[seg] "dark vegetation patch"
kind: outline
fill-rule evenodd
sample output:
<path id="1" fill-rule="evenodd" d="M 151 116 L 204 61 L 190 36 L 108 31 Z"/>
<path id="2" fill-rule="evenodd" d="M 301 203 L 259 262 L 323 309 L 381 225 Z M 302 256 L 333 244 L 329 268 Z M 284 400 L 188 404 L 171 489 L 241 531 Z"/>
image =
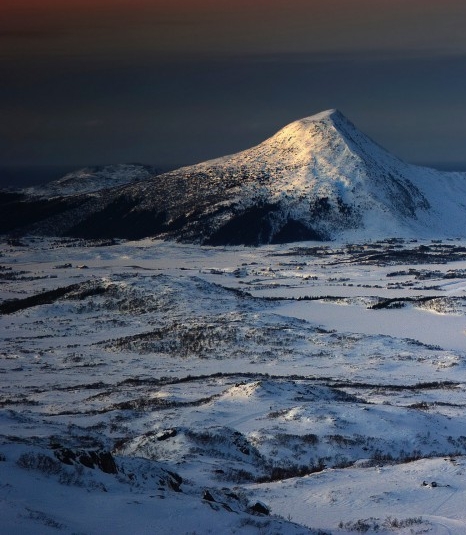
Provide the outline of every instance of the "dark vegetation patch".
<path id="1" fill-rule="evenodd" d="M 345 389 L 362 390 L 376 390 L 380 392 L 433 390 L 457 388 L 459 384 L 451 381 L 418 383 L 411 385 L 363 383 L 336 380 L 329 378 L 292 375 L 293 376 L 272 376 L 268 374 L 254 373 L 227 373 L 219 372 L 214 374 L 197 376 L 149 378 L 145 379 L 137 378 L 129 378 L 112 385 L 100 382 L 92 384 L 75 385 L 61 388 L 64 390 L 76 391 L 81 389 L 92 390 L 106 389 L 106 392 L 101 392 L 87 400 L 97 399 L 103 396 L 109 396 L 122 387 L 132 386 L 137 387 L 145 386 L 156 387 L 195 382 L 203 382 L 207 380 L 227 378 L 237 382 L 245 379 L 252 380 L 259 380 L 284 381 L 291 384 L 298 380 L 302 387 L 307 383 L 327 387 L 332 400 L 336 402 L 366 404 L 366 400 L 346 392 Z M 161 398 L 150 398 L 143 396 L 111 404 L 99 409 L 83 410 L 69 410 L 57 412 L 53 415 L 66 415 L 83 414 L 92 415 L 103 414 L 114 411 L 128 411 L 165 410 L 184 407 L 195 407 L 205 405 L 222 396 L 221 393 L 188 401 L 178 401 Z M 267 416 L 271 418 L 282 416 L 280 412 L 272 412 Z M 313 434 L 305 435 L 303 440 L 313 442 Z M 303 401 L 300 391 L 297 391 L 296 401 Z"/>
<path id="2" fill-rule="evenodd" d="M 260 244 L 265 244 L 270 242 L 273 230 L 271 215 L 279 210 L 278 205 L 269 204 L 265 204 L 261 206 L 255 206 L 248 208 L 241 212 L 234 214 L 232 218 L 211 234 L 209 238 L 204 241 L 205 245 L 239 245 L 256 246 Z"/>
<path id="3" fill-rule="evenodd" d="M 438 242 L 433 242 L 428 245 L 422 244 L 414 247 L 407 245 L 403 239 L 394 238 L 375 242 L 356 244 L 349 244 L 342 247 L 333 249 L 327 246 L 294 247 L 287 251 L 275 253 L 272 256 L 284 256 L 315 257 L 319 258 L 336 257 L 329 265 L 347 264 L 356 263 L 383 266 L 402 264 L 445 264 L 466 259 L 466 247 Z M 440 272 L 411 268 L 410 269 L 391 272 L 386 276 L 393 277 L 407 275 L 418 276 L 420 280 L 432 278 Z M 447 278 L 459 278 L 466 275 L 466 270 L 453 270 L 442 277 Z"/>
<path id="4" fill-rule="evenodd" d="M 343 250 L 334 250 L 327 246 L 322 246 L 318 245 L 320 246 L 304 247 L 302 246 L 294 247 L 287 251 L 272 253 L 271 256 L 278 256 L 276 257 L 284 256 L 286 257 L 291 256 L 316 257 L 318 258 L 344 254 Z"/>
<path id="5" fill-rule="evenodd" d="M 337 380 L 330 377 L 293 375 L 271 375 L 267 373 L 251 372 L 217 372 L 209 375 L 189 375 L 184 377 L 164 376 L 157 378 L 149 377 L 145 378 L 135 377 L 122 380 L 113 385 L 101 381 L 94 383 L 86 383 L 63 387 L 57 387 L 56 390 L 73 391 L 82 389 L 95 390 L 103 388 L 118 389 L 122 387 L 141 387 L 146 386 L 150 387 L 165 386 L 196 382 L 203 383 L 209 380 L 220 379 L 218 380 L 228 379 L 235 383 L 239 383 L 245 380 L 250 381 L 266 380 L 271 381 L 283 381 L 291 383 L 298 381 L 301 385 L 322 385 L 333 389 L 333 394 L 337 401 L 346 401 L 364 403 L 361 399 L 346 393 L 343 389 L 391 391 L 442 390 L 456 389 L 462 383 L 451 381 L 438 381 L 422 382 L 411 384 L 371 383 L 346 380 Z"/>
<path id="6" fill-rule="evenodd" d="M 140 199 L 134 199 L 129 197 L 121 196 L 112 201 L 101 210 L 93 213 L 68 231 L 66 235 L 88 239 L 107 238 L 117 238 L 136 239 L 145 237 L 149 235 L 157 235 L 167 230 L 166 220 L 168 215 L 162 211 L 137 209 L 140 203 Z"/>
<path id="7" fill-rule="evenodd" d="M 421 264 L 425 263 L 442 264 L 466 259 L 466 247 L 458 246 L 447 244 L 433 244 L 431 245 L 420 245 L 414 248 L 406 248 L 388 247 L 383 251 L 368 254 L 366 251 L 362 253 L 354 255 L 351 261 L 363 264 L 371 264 L 379 266 L 384 266 L 394 264 Z"/>
<path id="8" fill-rule="evenodd" d="M 273 235 L 271 239 L 271 244 L 282 244 L 291 242 L 306 241 L 323 241 L 324 237 L 313 229 L 296 220 L 289 219 L 281 228 L 278 232 Z"/>
<path id="9" fill-rule="evenodd" d="M 106 405 L 106 406 L 100 409 L 84 410 L 67 410 L 54 413 L 54 416 L 75 415 L 79 415 L 83 414 L 90 415 L 95 415 L 104 414 L 115 411 L 130 411 L 163 410 L 186 407 L 198 407 L 209 403 L 220 396 L 222 394 L 217 394 L 189 401 L 178 401 L 154 398 L 149 398 L 146 396 L 141 396 L 137 398 Z M 113 393 L 113 389 L 107 393 L 100 393 L 87 399 L 87 401 L 100 398 Z"/>
<path id="10" fill-rule="evenodd" d="M 17 465 L 22 468 L 28 470 L 36 470 L 47 475 L 56 475 L 60 473 L 62 469 L 61 463 L 56 459 L 43 453 L 27 452 L 20 455 L 17 461 Z"/>
<path id="11" fill-rule="evenodd" d="M 125 337 L 112 341 L 108 347 L 124 350 L 130 350 L 142 353 L 160 352 L 169 353 L 177 352 L 182 356 L 187 356 L 191 354 L 204 354 L 226 343 L 235 344 L 240 330 L 236 325 L 218 324 L 201 324 L 187 325 L 183 323 L 175 323 L 144 333 Z"/>
<path id="12" fill-rule="evenodd" d="M 412 268 L 407 269 L 409 270 L 401 270 L 387 273 L 386 277 L 394 277 L 409 276 L 414 278 L 414 280 L 420 280 L 443 279 L 449 280 L 450 279 L 461 279 L 466 278 L 466 270 L 462 269 L 456 270 L 449 270 L 445 273 L 439 270 L 418 269 Z"/>
<path id="13" fill-rule="evenodd" d="M 433 402 L 420 401 L 409 405 L 406 407 L 413 409 L 428 411 L 429 409 L 439 407 L 439 406 L 444 407 L 454 407 L 458 408 L 465 407 L 465 405 L 456 403 L 446 402 L 437 401 Z"/>
<path id="14" fill-rule="evenodd" d="M 12 267 L 0 266 L 0 281 L 7 281 L 24 280 L 23 274 L 24 275 L 25 275 L 30 272 L 28 272 L 23 270 L 21 271 L 13 271 Z"/>
<path id="15" fill-rule="evenodd" d="M 437 299 L 440 297 L 430 296 L 425 297 L 415 297 L 393 298 L 381 299 L 376 303 L 368 307 L 369 309 L 374 310 L 386 309 L 399 308 L 403 307 L 407 302 L 416 304 L 423 303 Z"/>
<path id="16" fill-rule="evenodd" d="M 262 352 L 265 346 L 270 352 L 273 348 L 279 350 L 288 344 L 304 338 L 301 332 L 297 332 L 291 327 L 284 328 L 283 325 L 250 327 L 249 316 L 245 314 L 234 321 L 227 315 L 210 316 L 182 322 L 176 321 L 154 329 L 150 331 L 97 343 L 112 351 L 133 351 L 140 354 L 155 353 L 162 353 L 184 357 L 196 355 L 202 358 L 224 358 L 229 355 L 235 355 L 240 351 L 244 354 L 254 352 L 254 346 L 258 347 Z M 246 346 L 240 349 L 242 345 Z"/>
<path id="17" fill-rule="evenodd" d="M 422 382 L 408 385 L 398 384 L 386 384 L 336 380 L 330 377 L 305 376 L 292 374 L 293 375 L 271 375 L 267 373 L 250 372 L 242 373 L 233 372 L 229 373 L 225 372 L 219 372 L 207 375 L 190 375 L 183 377 L 162 377 L 159 379 L 149 378 L 145 379 L 137 378 L 129 378 L 116 384 L 117 387 L 128 385 L 159 385 L 164 386 L 172 384 L 178 384 L 194 382 L 203 382 L 210 379 L 221 379 L 228 378 L 237 382 L 245 379 L 250 380 L 260 380 L 283 381 L 290 382 L 297 381 L 304 383 L 320 384 L 338 389 L 343 388 L 366 389 L 379 389 L 399 391 L 410 390 L 424 390 L 453 389 L 458 387 L 461 383 L 450 381 L 440 381 Z M 342 401 L 348 401 L 347 394 L 343 392 L 340 399 Z M 349 401 L 353 401 L 358 398 L 350 397 Z"/>
<path id="18" fill-rule="evenodd" d="M 238 457 L 240 459 L 249 458 L 248 460 L 256 463 L 262 461 L 262 456 L 259 452 L 248 440 L 241 432 L 227 428 L 221 428 L 200 430 L 186 429 L 185 432 L 186 437 L 203 448 L 202 452 L 207 448 L 211 449 L 221 447 L 222 449 L 221 455 Z"/>
<path id="19" fill-rule="evenodd" d="M 0 192 L 0 234 L 5 234 L 18 229 L 25 229 L 39 222 L 78 207 L 85 203 L 86 198 L 82 196 L 77 196 L 70 198 L 57 197 L 48 199 L 28 198 L 21 194 Z"/>
<path id="20" fill-rule="evenodd" d="M 350 521 L 346 522 L 340 521 L 339 528 L 348 531 L 360 533 L 375 533 L 382 530 L 385 534 L 386 530 L 392 531 L 406 528 L 422 524 L 430 524 L 422 519 L 422 517 L 412 517 L 404 519 L 399 519 L 391 517 L 387 517 L 384 521 L 373 517 L 365 519 L 360 519 L 356 521 Z M 410 533 L 418 533 L 418 532 L 411 529 Z M 421 530 L 422 533 L 426 532 L 428 530 Z"/>
<path id="21" fill-rule="evenodd" d="M 13 202 L 21 201 L 26 199 L 26 195 L 24 193 L 13 191 L 4 190 L 0 190 L 0 206 L 4 206 L 9 204 Z"/>
<path id="22" fill-rule="evenodd" d="M 314 463 L 306 464 L 300 464 L 288 462 L 282 465 L 276 465 L 271 462 L 265 463 L 263 476 L 262 474 L 254 479 L 254 482 L 261 483 L 268 483 L 292 478 L 301 477 L 321 472 L 326 468 L 325 460 L 321 458 Z"/>
<path id="23" fill-rule="evenodd" d="M 461 383 L 450 381 L 437 381 L 416 383 L 411 385 L 395 384 L 385 384 L 367 383 L 336 380 L 337 381 L 329 380 L 334 388 L 343 388 L 366 389 L 374 389 L 394 391 L 409 391 L 424 390 L 453 389 L 458 387 Z"/>
<path id="24" fill-rule="evenodd" d="M 107 291 L 105 287 L 93 285 L 89 286 L 89 282 L 83 282 L 50 290 L 21 299 L 15 299 L 3 301 L 0 305 L 0 314 L 11 314 L 21 310 L 27 309 L 33 307 L 47 304 L 51 304 L 64 297 L 72 299 L 84 299 L 90 296 L 102 294 Z"/>
<path id="25" fill-rule="evenodd" d="M 92 412 L 92 414 L 103 413 L 114 410 L 143 410 L 159 408 L 160 409 L 168 409 L 182 407 L 195 407 L 205 405 L 220 396 L 218 395 L 209 396 L 190 401 L 177 401 L 162 399 L 150 399 L 144 396 L 137 399 L 120 402 L 101 410 Z"/>
<path id="26" fill-rule="evenodd" d="M 39 405 L 39 402 L 33 400 L 29 400 L 29 399 L 23 396 L 19 396 L 15 398 L 4 398 L 0 399 L 0 407 L 2 408 L 8 406 L 14 405 L 35 406 Z"/>
<path id="27" fill-rule="evenodd" d="M 358 222 L 358 216 L 353 207 L 345 203 L 341 197 L 337 196 L 336 198 L 330 200 L 329 197 L 320 197 L 313 200 L 310 205 L 309 215 L 311 220 L 329 221 L 333 221 L 338 223 L 340 227 L 348 228 L 354 225 Z"/>
<path id="28" fill-rule="evenodd" d="M 220 183 L 215 172 L 209 174 L 193 172 L 188 175 L 172 172 L 152 179 L 94 194 L 68 197 L 62 201 L 69 204 L 68 208 L 77 208 L 82 206 L 82 210 L 75 210 L 72 215 L 76 223 L 63 229 L 62 235 L 87 239 L 111 239 L 115 238 L 136 239 L 152 236 L 168 237 L 197 242 L 201 240 L 203 230 L 209 230 L 212 226 L 208 220 L 224 209 L 220 208 L 206 215 L 206 210 L 214 207 L 219 200 L 225 202 L 231 194 L 225 191 L 219 196 Z M 54 233 L 53 225 L 38 225 L 38 232 L 49 235 Z M 57 212 L 52 211 L 48 214 L 51 222 L 55 221 L 54 217 L 63 211 Z"/>

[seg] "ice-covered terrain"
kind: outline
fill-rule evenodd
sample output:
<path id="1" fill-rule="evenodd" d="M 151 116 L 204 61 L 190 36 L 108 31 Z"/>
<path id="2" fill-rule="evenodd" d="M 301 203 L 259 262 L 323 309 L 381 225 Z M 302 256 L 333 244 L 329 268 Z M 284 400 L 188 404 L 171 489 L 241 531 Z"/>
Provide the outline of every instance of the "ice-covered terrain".
<path id="1" fill-rule="evenodd" d="M 222 533 L 349 534 L 357 532 L 388 534 L 466 534 L 466 334 L 466 242 L 457 240 L 432 241 L 384 240 L 348 245 L 340 242 L 244 247 L 206 247 L 149 240 L 111 243 L 76 239 L 25 237 L 0 245 L 0 532 L 12 534 L 148 534 Z"/>
<path id="2" fill-rule="evenodd" d="M 386 151 L 361 132 L 337 110 L 330 110 L 292 123 L 257 146 L 235 154 L 122 185 L 118 177 L 125 178 L 125 172 L 111 171 L 116 187 L 108 188 L 112 180 L 99 181 L 95 172 L 92 181 L 79 175 L 69 176 L 40 191 L 0 192 L 0 233 L 33 233 L 37 235 L 61 235 L 88 238 L 142 238 L 148 236 L 207 245 L 253 245 L 308 240 L 335 239 L 353 241 L 399 236 L 429 238 L 466 237 L 466 173 L 443 172 L 407 164 Z M 106 189 L 96 189 L 101 182 Z M 128 170 L 127 178 L 135 171 Z"/>

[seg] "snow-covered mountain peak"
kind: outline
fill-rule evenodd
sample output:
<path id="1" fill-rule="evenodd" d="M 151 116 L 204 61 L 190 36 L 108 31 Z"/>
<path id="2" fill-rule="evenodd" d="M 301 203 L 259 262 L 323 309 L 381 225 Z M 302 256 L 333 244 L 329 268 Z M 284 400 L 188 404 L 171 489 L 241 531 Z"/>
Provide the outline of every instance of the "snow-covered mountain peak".
<path id="1" fill-rule="evenodd" d="M 412 182 L 413 168 L 389 153 L 356 128 L 339 110 L 331 109 L 290 123 L 260 144 L 237 154 L 203 163 L 190 168 L 208 175 L 214 174 L 222 176 L 224 181 L 230 174 L 240 179 L 241 197 L 240 204 L 244 207 L 266 203 L 280 206 L 281 217 L 274 213 L 277 228 L 285 221 L 294 221 L 311 228 L 320 236 L 329 237 L 353 228 L 363 229 L 370 228 L 384 234 L 387 228 L 397 228 L 401 225 L 409 224 L 429 208 L 429 203 L 416 185 Z"/>
<path id="2" fill-rule="evenodd" d="M 4 232 L 23 227 L 39 233 L 54 233 L 59 229 L 62 234 L 83 237 L 119 237 L 134 238 L 152 236 L 206 244 L 257 244 L 290 241 L 341 238 L 353 240 L 387 236 L 438 237 L 448 235 L 463 236 L 466 225 L 466 174 L 442 172 L 407 164 L 388 152 L 359 130 L 339 110 L 331 109 L 290 123 L 260 144 L 244 151 L 158 175 L 141 166 L 119 166 L 79 171 L 44 187 L 25 192 L 32 207 L 14 196 L 5 196 L 1 226 Z M 53 204 L 44 203 L 42 197 L 56 197 Z"/>
<path id="3" fill-rule="evenodd" d="M 360 131 L 337 109 L 331 109 L 320 113 L 294 121 L 258 145 L 239 153 L 198 164 L 195 168 L 204 170 L 216 166 L 237 166 L 271 170 L 308 168 L 307 179 L 319 177 L 331 179 L 335 174 L 339 176 L 348 175 L 348 170 L 353 171 L 355 166 L 363 167 L 367 164 L 372 167 L 398 168 L 407 166 Z M 287 172 L 285 178 L 288 183 L 295 178 Z"/>
<path id="4" fill-rule="evenodd" d="M 344 117 L 342 113 L 338 110 L 338 109 L 334 108 L 332 109 L 328 109 L 313 115 L 306 118 L 304 118 L 304 120 L 315 121 L 325 120 L 325 119 L 337 117 Z"/>
<path id="5" fill-rule="evenodd" d="M 381 159 L 392 164 L 402 164 L 399 160 L 390 154 L 357 129 L 339 110 L 331 109 L 290 123 L 262 144 L 278 151 L 299 154 L 301 160 L 305 158 L 307 153 L 308 158 L 327 158 L 341 164 L 341 156 L 347 156 L 358 157 L 362 159 L 369 158 L 370 160 Z"/>
<path id="6" fill-rule="evenodd" d="M 345 122 L 349 122 L 343 114 L 338 109 L 330 109 L 313 115 L 296 120 L 283 127 L 276 135 L 281 134 L 285 135 L 289 132 L 291 134 L 298 131 L 303 135 L 307 133 L 313 134 L 311 133 L 316 123 L 329 124 L 327 125 L 338 127 L 338 125 Z"/>

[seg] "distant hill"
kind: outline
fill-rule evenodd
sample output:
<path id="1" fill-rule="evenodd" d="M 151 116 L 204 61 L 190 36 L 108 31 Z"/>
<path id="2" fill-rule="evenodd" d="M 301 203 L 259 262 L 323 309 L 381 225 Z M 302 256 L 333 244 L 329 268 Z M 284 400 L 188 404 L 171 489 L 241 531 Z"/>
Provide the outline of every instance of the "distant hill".
<path id="1" fill-rule="evenodd" d="M 337 110 L 330 110 L 292 123 L 256 147 L 228 156 L 161 174 L 141 166 L 112 166 L 99 170 L 85 170 L 70 174 L 41 188 L 37 187 L 1 194 L 0 232 L 13 232 L 103 238 L 113 237 L 134 239 L 148 236 L 214 245 L 253 245 L 308 240 L 350 239 L 397 236 L 441 237 L 466 235 L 466 173 L 439 171 L 407 164 L 389 153 L 361 132 Z"/>

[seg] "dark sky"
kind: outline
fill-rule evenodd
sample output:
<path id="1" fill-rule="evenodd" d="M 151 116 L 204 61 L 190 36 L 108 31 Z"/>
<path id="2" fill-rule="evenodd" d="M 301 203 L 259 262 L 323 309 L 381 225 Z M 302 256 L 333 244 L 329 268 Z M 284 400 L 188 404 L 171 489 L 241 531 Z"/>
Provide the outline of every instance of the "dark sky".
<path id="1" fill-rule="evenodd" d="M 466 4 L 465 0 L 212 0 L 0 0 L 0 166 L 82 166 L 90 164 L 129 162 L 151 163 L 164 168 L 193 163 L 247 148 L 267 137 L 292 120 L 336 107 L 380 144 L 410 162 L 466 169 Z M 4 183 L 14 175 L 3 174 Z"/>

